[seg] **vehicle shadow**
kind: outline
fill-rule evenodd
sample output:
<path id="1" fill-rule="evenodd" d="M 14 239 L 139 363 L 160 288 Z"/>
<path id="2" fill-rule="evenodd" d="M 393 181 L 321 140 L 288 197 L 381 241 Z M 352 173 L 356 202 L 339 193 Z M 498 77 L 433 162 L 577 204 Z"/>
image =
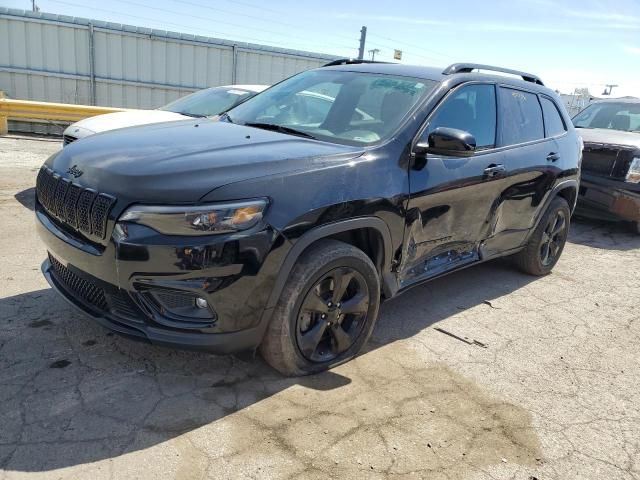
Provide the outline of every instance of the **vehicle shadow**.
<path id="1" fill-rule="evenodd" d="M 600 220 L 591 219 L 579 216 L 573 216 L 571 223 L 571 228 L 568 240 L 570 243 L 582 245 L 600 249 L 627 251 L 640 248 L 640 235 L 632 224 L 621 222 L 611 222 Z"/>
<path id="2" fill-rule="evenodd" d="M 35 187 L 32 187 L 21 191 L 15 194 L 14 197 L 22 206 L 32 211 L 34 210 L 35 206 Z"/>
<path id="3" fill-rule="evenodd" d="M 114 335 L 77 313 L 49 288 L 0 299 L 0 469 L 9 471 L 42 472 L 99 461 L 146 449 L 202 427 L 216 428 L 216 420 L 241 421 L 232 415 L 237 412 L 260 416 L 260 425 L 272 423 L 278 428 L 299 417 L 309 406 L 296 405 L 279 398 L 278 407 L 266 406 L 264 400 L 292 387 L 304 387 L 302 392 L 338 392 L 349 387 L 353 376 L 362 375 L 362 365 L 377 363 L 371 372 L 370 383 L 379 375 L 390 375 L 378 368 L 376 353 L 393 343 L 407 338 L 453 315 L 514 292 L 536 279 L 515 271 L 506 261 L 495 261 L 459 272 L 415 288 L 384 304 L 372 339 L 356 368 L 348 364 L 334 371 L 301 378 L 284 378 L 265 364 L 259 357 L 247 360 L 242 357 L 220 356 L 162 348 Z M 415 381 L 416 388 L 434 389 L 433 384 L 441 384 L 444 393 L 429 390 L 418 394 L 419 400 L 433 394 L 433 402 L 450 397 L 465 381 L 438 370 L 421 371 L 407 360 L 406 370 L 421 372 L 424 378 Z M 451 417 L 479 425 L 486 418 L 502 418 L 493 411 L 500 402 L 478 400 L 479 393 L 468 393 L 464 394 L 490 413 L 479 410 L 476 418 L 467 410 Z M 452 348 L 476 348 L 452 338 Z M 516 432 L 525 431 L 530 420 L 523 420 Z M 405 360 L 383 361 L 389 369 L 394 361 L 402 364 Z M 535 458 L 534 447 L 526 446 L 530 457 Z M 512 434 L 499 424 L 495 430 L 506 430 L 505 437 Z M 501 449 L 493 447 L 500 463 Z M 483 442 L 480 430 L 473 438 Z M 511 410 L 504 418 L 516 418 Z M 462 402 L 455 400 L 446 410 Z M 347 422 L 349 415 L 346 410 L 342 414 Z M 504 440 L 507 449 L 513 440 Z M 483 454 L 486 462 L 493 456 Z"/>

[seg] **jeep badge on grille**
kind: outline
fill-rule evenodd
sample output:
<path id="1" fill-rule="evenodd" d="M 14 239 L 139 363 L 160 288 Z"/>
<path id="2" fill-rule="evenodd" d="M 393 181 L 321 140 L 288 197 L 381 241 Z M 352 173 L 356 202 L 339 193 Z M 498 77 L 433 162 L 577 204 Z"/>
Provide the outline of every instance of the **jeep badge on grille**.
<path id="1" fill-rule="evenodd" d="M 74 165 L 68 169 L 67 172 L 69 174 L 76 178 L 80 177 L 83 173 L 83 171 L 78 168 L 77 165 Z"/>

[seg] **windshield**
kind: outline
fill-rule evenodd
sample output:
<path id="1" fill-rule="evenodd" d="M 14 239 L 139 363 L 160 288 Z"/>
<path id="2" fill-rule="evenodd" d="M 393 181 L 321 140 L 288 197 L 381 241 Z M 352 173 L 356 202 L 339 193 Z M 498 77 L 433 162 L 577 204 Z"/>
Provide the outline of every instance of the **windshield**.
<path id="1" fill-rule="evenodd" d="M 572 119 L 576 128 L 592 128 L 611 129 L 623 131 L 640 131 L 640 103 L 624 103 L 604 102 L 590 105 Z"/>
<path id="2" fill-rule="evenodd" d="M 437 82 L 429 80 L 406 77 L 332 70 L 314 70 L 302 73 L 282 82 L 230 111 L 225 118 L 231 122 L 276 130 L 283 133 L 296 134 L 337 143 L 352 145 L 373 144 L 389 138 L 399 126 L 403 118 L 433 89 Z"/>
<path id="3" fill-rule="evenodd" d="M 199 91 L 176 100 L 158 109 L 168 111 L 190 116 L 198 117 L 213 116 L 222 113 L 255 94 L 246 90 L 223 87 L 216 87 Z"/>

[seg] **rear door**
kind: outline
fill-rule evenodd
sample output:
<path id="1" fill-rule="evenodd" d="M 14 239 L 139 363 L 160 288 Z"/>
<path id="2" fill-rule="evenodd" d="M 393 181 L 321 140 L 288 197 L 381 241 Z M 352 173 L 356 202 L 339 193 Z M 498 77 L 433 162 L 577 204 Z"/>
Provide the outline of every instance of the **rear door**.
<path id="1" fill-rule="evenodd" d="M 569 135 L 567 126 L 555 100 L 545 95 L 540 95 L 540 100 L 543 111 L 546 138 L 550 139 L 552 148 L 552 155 L 546 156 L 547 164 L 563 170 L 567 167 L 563 165 L 572 164 L 576 156 L 576 140 Z"/>
<path id="2" fill-rule="evenodd" d="M 549 105 L 549 99 L 534 92 L 503 85 L 498 87 L 499 122 L 498 142 L 504 153 L 504 160 L 507 174 L 502 183 L 503 189 L 496 199 L 488 237 L 483 245 L 482 252 L 483 257 L 492 256 L 519 247 L 524 241 L 561 170 L 557 166 L 563 153 L 558 138 L 566 134 L 566 128 L 553 103 Z M 545 117 L 547 121 L 547 132 L 545 132 Z M 543 115 L 543 105 L 548 115 Z"/>
<path id="3" fill-rule="evenodd" d="M 489 217 L 496 199 L 500 194 L 504 177 L 504 153 L 496 150 L 496 128 L 497 122 L 495 85 L 491 83 L 468 83 L 458 87 L 449 93 L 429 118 L 426 128 L 427 134 L 439 127 L 455 128 L 473 134 L 476 140 L 477 150 L 473 156 L 464 158 L 444 155 L 429 154 L 423 159 L 417 159 L 410 173 L 410 197 L 408 205 L 405 250 L 400 271 L 402 284 L 406 285 L 426 277 L 430 277 L 478 259 L 478 248 L 481 240 L 486 237 Z"/>

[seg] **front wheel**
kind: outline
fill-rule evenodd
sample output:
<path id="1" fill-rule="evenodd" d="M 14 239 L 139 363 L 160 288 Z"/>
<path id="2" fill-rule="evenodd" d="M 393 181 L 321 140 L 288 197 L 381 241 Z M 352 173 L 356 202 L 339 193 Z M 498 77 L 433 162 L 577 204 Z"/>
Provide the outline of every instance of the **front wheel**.
<path id="1" fill-rule="evenodd" d="M 569 230 L 570 217 L 571 213 L 568 204 L 564 198 L 556 197 L 552 201 L 539 224 L 531 236 L 524 249 L 514 255 L 514 260 L 517 266 L 524 272 L 532 275 L 541 276 L 550 273 L 560 257 L 565 245 Z"/>
<path id="2" fill-rule="evenodd" d="M 276 307 L 260 350 L 263 357 L 270 365 L 285 375 L 304 375 L 322 371 L 349 360 L 356 356 L 371 334 L 377 318 L 380 296 L 379 278 L 375 266 L 365 253 L 349 244 L 333 240 L 322 240 L 304 253 L 293 268 Z"/>

